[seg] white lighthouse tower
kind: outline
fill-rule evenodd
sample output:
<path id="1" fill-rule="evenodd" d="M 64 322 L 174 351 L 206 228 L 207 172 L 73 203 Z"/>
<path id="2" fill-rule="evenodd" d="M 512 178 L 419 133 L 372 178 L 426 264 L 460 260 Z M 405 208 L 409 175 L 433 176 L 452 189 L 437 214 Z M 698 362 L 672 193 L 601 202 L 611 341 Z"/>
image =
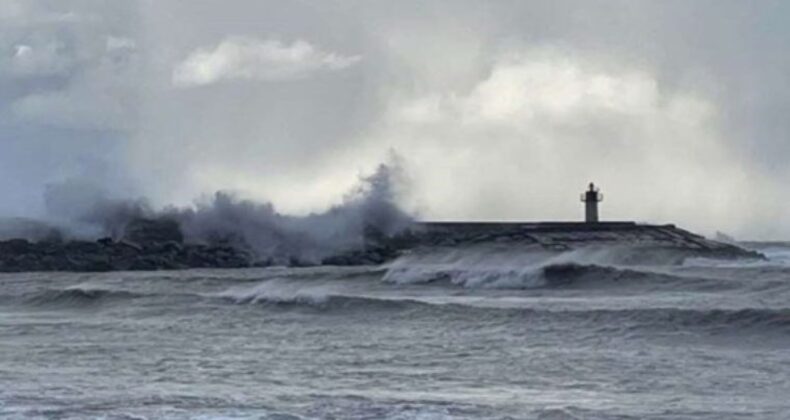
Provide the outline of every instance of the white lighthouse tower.
<path id="1" fill-rule="evenodd" d="M 581 201 L 585 203 L 585 223 L 596 223 L 599 221 L 598 208 L 598 203 L 603 201 L 603 194 L 599 192 L 599 189 L 595 187 L 593 183 L 591 182 L 587 191 L 581 194 Z"/>

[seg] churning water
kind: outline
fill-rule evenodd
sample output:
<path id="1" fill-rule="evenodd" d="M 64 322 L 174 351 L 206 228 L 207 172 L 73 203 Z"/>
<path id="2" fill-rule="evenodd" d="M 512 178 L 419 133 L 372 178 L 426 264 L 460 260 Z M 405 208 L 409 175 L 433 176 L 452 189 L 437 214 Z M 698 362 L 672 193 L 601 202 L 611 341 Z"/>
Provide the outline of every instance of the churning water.
<path id="1" fill-rule="evenodd" d="M 790 268 L 787 249 L 770 248 L 771 261 L 737 263 L 694 260 L 683 266 L 667 266 L 645 259 L 626 265 L 610 254 L 599 252 L 550 255 L 466 249 L 407 256 L 387 267 L 270 269 L 86 274 L 42 273 L 0 276 L 0 417 L 13 418 L 443 419 L 470 418 L 499 419 L 671 419 L 790 418 Z"/>

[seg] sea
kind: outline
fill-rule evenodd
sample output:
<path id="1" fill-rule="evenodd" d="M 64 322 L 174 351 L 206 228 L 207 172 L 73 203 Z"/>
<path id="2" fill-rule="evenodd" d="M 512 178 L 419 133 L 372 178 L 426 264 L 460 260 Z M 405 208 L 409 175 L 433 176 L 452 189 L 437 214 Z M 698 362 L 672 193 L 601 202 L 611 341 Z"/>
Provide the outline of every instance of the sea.
<path id="1" fill-rule="evenodd" d="M 0 275 L 0 418 L 15 419 L 711 419 L 790 419 L 790 247 L 782 244 L 755 245 L 768 259 L 724 261 L 688 258 L 681 264 L 669 264 L 645 250 L 591 249 L 554 253 L 494 246 L 414 252 L 383 266 L 284 268 L 93 273 L 24 273 Z"/>

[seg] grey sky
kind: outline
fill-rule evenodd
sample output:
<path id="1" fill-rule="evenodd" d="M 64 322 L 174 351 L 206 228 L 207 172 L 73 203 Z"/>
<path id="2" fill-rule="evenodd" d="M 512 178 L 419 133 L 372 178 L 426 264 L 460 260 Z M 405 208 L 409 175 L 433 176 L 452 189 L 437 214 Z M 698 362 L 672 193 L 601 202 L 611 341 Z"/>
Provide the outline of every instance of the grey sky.
<path id="1" fill-rule="evenodd" d="M 603 217 L 674 222 L 706 232 L 721 230 L 749 237 L 790 236 L 783 195 L 790 193 L 790 174 L 785 164 L 790 158 L 790 106 L 790 3 L 779 1 L 430 1 L 379 1 L 143 0 L 137 1 L 3 0 L 0 4 L 0 168 L 1 213 L 8 215 L 44 215 L 44 185 L 73 179 L 122 197 L 146 195 L 155 205 L 182 204 L 219 189 L 235 190 L 255 199 L 270 200 L 283 211 L 302 213 L 339 202 L 361 173 L 369 172 L 394 149 L 401 157 L 411 182 L 402 203 L 428 218 L 521 219 L 574 219 L 582 215 L 577 196 L 588 180 L 601 182 L 606 196 Z"/>

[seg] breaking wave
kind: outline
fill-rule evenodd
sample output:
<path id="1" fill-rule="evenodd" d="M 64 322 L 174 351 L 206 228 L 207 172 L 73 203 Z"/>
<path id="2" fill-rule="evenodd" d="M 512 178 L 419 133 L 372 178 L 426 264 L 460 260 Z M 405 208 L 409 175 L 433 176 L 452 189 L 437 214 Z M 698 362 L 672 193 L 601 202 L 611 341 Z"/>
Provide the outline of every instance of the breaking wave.
<path id="1" fill-rule="evenodd" d="M 150 295 L 121 290 L 100 289 L 73 287 L 59 290 L 55 289 L 50 289 L 35 293 L 24 298 L 24 302 L 35 306 L 48 306 L 52 305 L 63 306 L 81 306 L 92 305 L 104 302 L 113 301 L 126 301 L 146 297 Z"/>
<path id="2" fill-rule="evenodd" d="M 184 299 L 197 300 L 201 299 L 201 295 L 184 291 L 173 293 L 142 292 L 95 285 L 85 283 L 71 286 L 61 289 L 51 288 L 40 290 L 20 296 L 2 296 L 3 301 L 11 303 L 20 303 L 37 307 L 48 307 L 87 308 L 107 304 L 117 305 L 122 304 L 135 303 L 140 300 L 156 298 L 173 305 Z"/>
<path id="3" fill-rule="evenodd" d="M 375 297 L 360 295 L 352 295 L 333 290 L 332 286 L 311 286 L 307 287 L 292 284 L 283 278 L 263 282 L 253 287 L 232 288 L 213 296 L 235 304 L 254 304 L 289 307 L 294 306 L 305 306 L 323 309 L 339 309 L 343 308 L 364 309 L 395 309 L 404 308 L 414 305 L 426 305 L 426 303 L 411 299 Z"/>
<path id="4" fill-rule="evenodd" d="M 348 308 L 353 309 L 394 309 L 405 308 L 415 305 L 423 306 L 428 304 L 414 299 L 408 299 L 365 296 L 332 291 L 330 287 L 320 285 L 307 287 L 296 285 L 286 279 L 273 279 L 264 281 L 254 286 L 239 286 L 217 293 L 191 293 L 187 292 L 169 293 L 143 293 L 127 290 L 80 285 L 59 289 L 47 289 L 14 298 L 13 296 L 3 296 L 2 301 L 12 303 L 19 303 L 36 307 L 52 307 L 89 308 L 107 304 L 120 305 L 125 304 L 144 305 L 143 300 L 155 299 L 161 304 L 176 306 L 187 300 L 196 303 L 201 302 L 209 304 L 228 303 L 235 305 L 256 305 L 282 307 L 310 307 L 325 310 Z"/>
<path id="5" fill-rule="evenodd" d="M 406 299 L 395 297 L 371 296 L 351 294 L 333 290 L 330 286 L 320 284 L 313 286 L 299 285 L 287 278 L 277 278 L 263 281 L 253 286 L 241 285 L 216 293 L 189 292 L 189 285 L 184 284 L 185 289 L 176 293 L 162 292 L 158 293 L 152 292 L 145 293 L 129 290 L 96 287 L 91 285 L 79 285 L 67 287 L 63 289 L 45 289 L 19 296 L 6 295 L 0 296 L 0 302 L 37 307 L 78 308 L 91 308 L 106 304 L 119 305 L 129 304 L 136 305 L 147 305 L 154 299 L 158 305 L 174 306 L 186 304 L 209 304 L 256 305 L 278 307 L 310 307 L 324 310 L 343 309 L 371 309 L 375 310 L 408 308 L 414 305 L 424 306 L 429 304 L 416 299 Z"/>
<path id="6" fill-rule="evenodd" d="M 660 287 L 677 287 L 703 289 L 718 289 L 734 287 L 718 280 L 687 276 L 669 272 L 666 265 L 659 264 L 645 265 L 631 265 L 633 261 L 646 262 L 655 261 L 656 255 L 638 248 L 592 248 L 561 252 L 553 252 L 532 248 L 520 248 L 498 249 L 490 247 L 473 247 L 464 249 L 432 250 L 405 256 L 388 265 L 383 281 L 396 284 L 414 284 L 444 282 L 461 287 L 477 289 L 587 288 L 651 286 Z M 640 253 L 644 253 L 638 261 L 635 257 Z M 660 262 L 664 256 L 658 256 Z"/>
<path id="7" fill-rule="evenodd" d="M 790 308 L 712 308 L 694 309 L 670 307 L 631 308 L 619 309 L 595 309 L 575 308 L 553 309 L 507 305 L 498 305 L 495 298 L 480 302 L 473 296 L 417 296 L 354 294 L 325 285 L 307 286 L 296 286 L 284 280 L 273 280 L 264 282 L 253 287 L 233 288 L 213 296 L 236 305 L 258 305 L 287 308 L 304 307 L 329 311 L 354 310 L 372 314 L 378 311 L 409 310 L 427 311 L 440 317 L 447 314 L 457 315 L 462 314 L 478 320 L 500 318 L 507 323 L 517 318 L 529 323 L 529 319 L 562 322 L 566 321 L 589 323 L 591 328 L 610 328 L 614 325 L 624 326 L 628 328 L 668 329 L 672 330 L 677 328 L 728 329 L 732 330 L 762 328 L 790 330 Z M 548 279 L 555 275 L 580 268 L 572 266 L 550 266 Z M 598 273 L 597 269 L 588 272 L 582 267 L 583 274 Z"/>
<path id="8" fill-rule="evenodd" d="M 790 307 L 776 307 L 689 308 L 685 307 L 630 307 L 602 308 L 598 306 L 556 306 L 535 304 L 535 300 L 517 298 L 500 300 L 495 297 L 482 299 L 474 294 L 405 295 L 364 291 L 336 290 L 329 284 L 297 285 L 283 278 L 265 281 L 250 287 L 237 286 L 218 293 L 146 293 L 85 286 L 74 286 L 60 290 L 46 289 L 23 297 L 22 303 L 33 307 L 102 308 L 108 305 L 156 305 L 163 308 L 192 305 L 193 310 L 201 310 L 197 304 L 224 307 L 230 311 L 235 306 L 254 306 L 281 310 L 298 309 L 316 310 L 326 314 L 350 312 L 372 317 L 381 312 L 402 313 L 405 317 L 417 312 L 438 319 L 446 317 L 453 319 L 459 317 L 477 322 L 529 325 L 543 325 L 547 323 L 567 323 L 583 325 L 583 330 L 593 333 L 602 330 L 619 329 L 625 333 L 643 330 L 672 332 L 690 330 L 715 333 L 723 333 L 766 330 L 790 332 Z M 581 270 L 586 277 L 590 273 L 609 273 L 607 268 L 589 270 L 583 267 L 554 265 L 547 268 L 547 279 L 555 275 L 567 276 L 567 272 Z"/>

